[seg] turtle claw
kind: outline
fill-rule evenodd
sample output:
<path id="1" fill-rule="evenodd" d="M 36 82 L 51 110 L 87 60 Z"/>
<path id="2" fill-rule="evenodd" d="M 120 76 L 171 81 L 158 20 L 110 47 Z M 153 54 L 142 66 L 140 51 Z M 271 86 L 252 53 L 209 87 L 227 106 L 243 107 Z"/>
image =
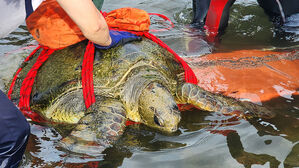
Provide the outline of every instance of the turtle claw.
<path id="1" fill-rule="evenodd" d="M 246 114 L 239 110 L 233 110 L 233 111 L 225 113 L 222 113 L 227 116 L 232 116 L 243 119 L 248 119 L 248 116 L 247 118 Z"/>
<path id="2" fill-rule="evenodd" d="M 63 138 L 58 144 L 59 146 L 67 150 L 72 152 L 77 153 L 85 154 L 90 156 L 94 156 L 94 157 L 102 155 L 102 153 L 106 148 L 110 146 L 110 144 L 99 144 L 98 142 L 92 141 L 87 141 L 82 139 L 78 137 L 70 136 Z"/>
<path id="3" fill-rule="evenodd" d="M 258 117 L 268 119 L 273 118 L 277 115 L 275 113 L 262 106 L 255 104 L 251 102 L 243 101 L 241 105 L 244 106 L 244 112 L 245 110 L 244 115 L 245 115 L 247 119 L 255 117 Z"/>

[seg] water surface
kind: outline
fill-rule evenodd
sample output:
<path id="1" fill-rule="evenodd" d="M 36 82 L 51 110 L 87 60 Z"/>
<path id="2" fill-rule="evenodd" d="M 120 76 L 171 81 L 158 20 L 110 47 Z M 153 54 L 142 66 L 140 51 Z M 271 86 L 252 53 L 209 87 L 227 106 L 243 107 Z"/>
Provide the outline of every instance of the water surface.
<path id="1" fill-rule="evenodd" d="M 55 130 L 44 125 L 31 124 L 31 135 L 21 167 L 98 167 L 148 167 L 179 168 L 184 167 L 221 168 L 225 167 L 234 168 L 251 167 L 256 168 L 267 167 L 299 167 L 299 95 L 299 87 L 285 96 L 278 96 L 266 102 L 260 102 L 266 107 L 278 115 L 272 119 L 263 119 L 257 118 L 246 121 L 229 116 L 225 116 L 218 113 L 209 113 L 194 109 L 182 113 L 182 121 L 178 132 L 172 136 L 164 135 L 139 125 L 129 125 L 124 134 L 114 146 L 105 150 L 101 156 L 93 157 L 72 153 L 58 147 L 57 142 L 62 138 Z M 169 31 L 154 33 L 183 57 L 199 57 L 212 52 L 225 52 L 243 49 L 261 49 L 286 48 L 290 51 L 294 50 L 298 44 L 299 38 L 298 34 L 299 30 L 298 22 L 299 16 L 292 16 L 281 29 L 274 26 L 255 1 L 236 2 L 232 8 L 229 25 L 219 43 L 213 44 L 206 42 L 203 31 L 192 29 L 188 24 L 192 17 L 191 1 L 175 0 L 171 1 L 161 0 L 139 0 L 121 1 L 111 0 L 105 2 L 103 10 L 107 11 L 126 6 L 141 8 L 149 12 L 161 13 L 168 17 L 175 23 L 175 27 Z M 15 71 L 36 44 L 27 31 L 25 25 L 21 27 L 7 37 L 0 39 L 0 90 L 7 90 L 7 84 Z M 152 17 L 152 28 L 162 28 L 166 25 L 162 20 L 156 17 Z M 285 83 L 279 86 L 284 87 Z M 277 89 L 278 93 L 282 90 Z"/>

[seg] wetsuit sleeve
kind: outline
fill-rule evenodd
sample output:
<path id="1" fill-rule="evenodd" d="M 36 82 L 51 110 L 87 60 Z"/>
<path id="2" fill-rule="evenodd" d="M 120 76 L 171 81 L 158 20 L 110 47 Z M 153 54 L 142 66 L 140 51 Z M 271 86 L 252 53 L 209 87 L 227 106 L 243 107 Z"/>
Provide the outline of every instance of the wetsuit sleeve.
<path id="1" fill-rule="evenodd" d="M 19 164 L 22 159 L 22 156 L 25 150 L 30 132 L 30 127 L 28 123 L 23 115 L 17 108 L 7 97 L 0 89 L 0 168 L 17 168 Z"/>
<path id="2" fill-rule="evenodd" d="M 14 30 L 25 21 L 26 14 L 25 7 L 25 0 L 0 0 L 0 38 L 4 37 Z"/>

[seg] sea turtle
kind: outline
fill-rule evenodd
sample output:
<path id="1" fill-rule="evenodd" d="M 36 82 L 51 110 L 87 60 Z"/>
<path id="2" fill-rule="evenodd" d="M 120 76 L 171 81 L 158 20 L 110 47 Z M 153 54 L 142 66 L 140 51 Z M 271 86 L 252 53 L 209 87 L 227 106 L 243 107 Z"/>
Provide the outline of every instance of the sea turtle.
<path id="1" fill-rule="evenodd" d="M 87 42 L 85 41 L 63 49 L 55 51 L 42 66 L 39 70 L 31 94 L 31 110 L 38 113 L 50 122 L 61 123 L 73 126 L 71 132 L 61 140 L 61 145 L 74 152 L 94 153 L 98 153 L 111 144 L 123 133 L 127 119 L 144 124 L 148 126 L 164 132 L 169 133 L 177 131 L 181 117 L 177 104 L 191 104 L 202 110 L 220 112 L 224 114 L 232 114 L 238 111 L 243 116 L 273 117 L 272 113 L 263 107 L 247 102 L 243 102 L 218 94 L 208 92 L 196 85 L 184 82 L 184 71 L 182 67 L 168 51 L 155 43 L 147 39 L 143 39 L 142 41 L 134 42 L 108 50 L 95 50 L 95 57 L 93 75 L 94 90 L 96 101 L 93 105 L 86 109 L 83 98 L 81 79 L 81 70 L 83 57 Z M 37 56 L 27 63 L 19 75 L 15 85 L 12 100 L 17 103 L 19 99 L 19 92 L 21 84 L 23 80 L 35 61 Z"/>

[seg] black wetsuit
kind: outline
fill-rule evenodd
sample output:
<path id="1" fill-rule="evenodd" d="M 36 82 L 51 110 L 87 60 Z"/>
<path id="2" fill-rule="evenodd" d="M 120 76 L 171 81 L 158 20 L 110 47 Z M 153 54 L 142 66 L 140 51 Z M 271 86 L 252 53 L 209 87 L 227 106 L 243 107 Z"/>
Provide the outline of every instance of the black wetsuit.
<path id="1" fill-rule="evenodd" d="M 30 126 L 22 113 L 8 98 L 0 89 L 0 168 L 17 168 L 22 159 L 27 143 L 30 133 Z M 20 24 L 24 23 L 26 16 L 26 4 L 32 6 L 32 8 L 36 8 L 43 0 L 0 0 L 0 38 L 4 37 L 8 34 L 16 29 Z"/>
<path id="2" fill-rule="evenodd" d="M 0 89 L 0 168 L 17 168 L 21 160 L 27 144 L 28 138 L 30 134 L 30 127 L 28 123 L 23 115 L 17 108 L 7 97 Z"/>
<path id="3" fill-rule="evenodd" d="M 193 0 L 193 19 L 192 23 L 194 26 L 201 27 L 206 26 L 206 28 L 215 34 L 218 34 L 218 32 L 222 32 L 228 25 L 229 14 L 229 10 L 232 5 L 236 0 Z M 257 0 L 259 4 L 270 17 L 271 18 L 279 17 L 282 24 L 285 20 L 285 18 L 291 15 L 299 12 L 299 0 Z"/>
<path id="4" fill-rule="evenodd" d="M 257 0 L 259 4 L 270 17 L 280 16 L 281 17 L 287 17 L 293 14 L 298 13 L 299 13 L 299 1 L 297 0 Z M 284 13 L 282 14 L 282 11 Z"/>

